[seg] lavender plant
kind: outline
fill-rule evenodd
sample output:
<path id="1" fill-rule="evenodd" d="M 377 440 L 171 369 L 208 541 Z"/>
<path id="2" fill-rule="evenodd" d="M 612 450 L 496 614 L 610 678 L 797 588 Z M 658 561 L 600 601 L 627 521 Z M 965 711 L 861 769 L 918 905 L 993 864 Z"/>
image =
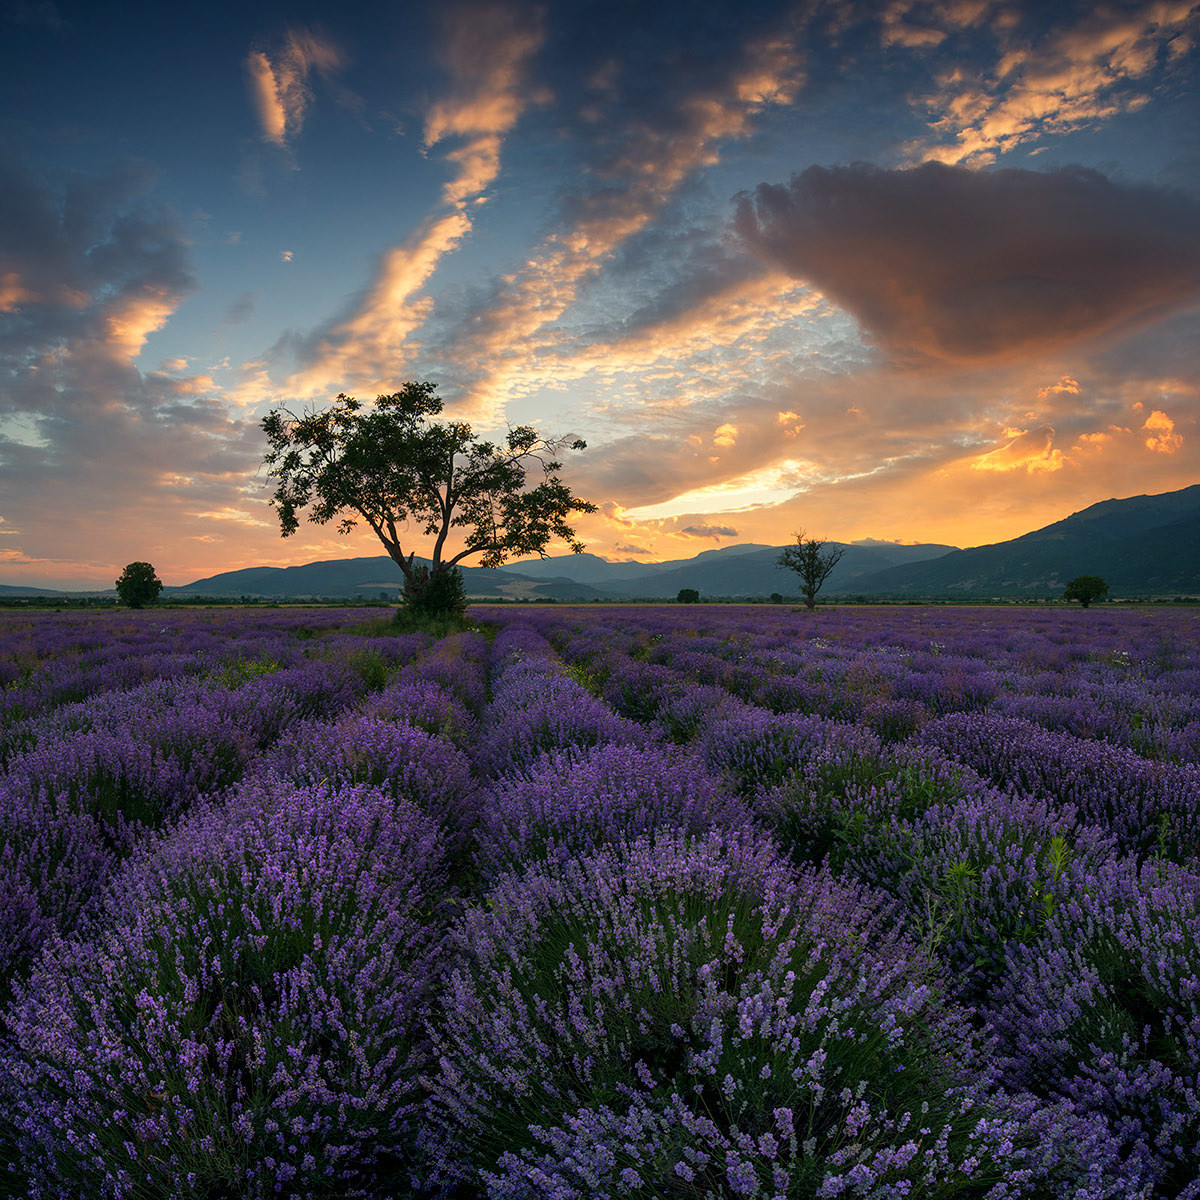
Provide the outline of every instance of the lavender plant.
<path id="1" fill-rule="evenodd" d="M 5 1019 L 16 1051 L 10 1062 L 13 1117 L 34 1200 L 56 1196 L 138 1197 L 379 1196 L 409 1159 L 419 1063 L 419 1022 L 437 971 L 440 939 L 436 906 L 442 876 L 441 847 L 435 825 L 412 805 L 369 786 L 250 791 L 228 806 L 204 808 L 163 843 L 136 855 L 116 882 L 90 939 L 60 942 L 44 955 Z"/>
<path id="2" fill-rule="evenodd" d="M 698 842 L 665 832 L 580 859 L 552 861 L 501 879 L 455 930 L 459 961 L 432 1024 L 439 1066 L 431 1081 L 430 1123 L 443 1177 L 486 1188 L 490 1196 L 720 1195 L 998 1197 L 1104 1195 L 1065 1132 L 1049 1153 L 993 1090 L 961 1016 L 941 1002 L 919 949 L 891 926 L 867 895 L 818 872 L 795 879 L 767 844 L 745 835 L 714 835 Z"/>

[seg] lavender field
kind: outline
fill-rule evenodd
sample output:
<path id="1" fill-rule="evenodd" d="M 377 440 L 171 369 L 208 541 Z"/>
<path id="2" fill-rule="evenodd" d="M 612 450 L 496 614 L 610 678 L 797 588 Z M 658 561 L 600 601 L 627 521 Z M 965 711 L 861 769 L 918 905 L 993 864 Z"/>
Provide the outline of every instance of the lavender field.
<path id="1" fill-rule="evenodd" d="M 538 1200 L 602 1197 L 1200 1199 L 1200 612 L 1001 609 L 567 608 L 475 608 L 480 633 L 383 636 L 360 609 L 0 615 L 0 1195 L 40 1198 L 442 1197 Z"/>

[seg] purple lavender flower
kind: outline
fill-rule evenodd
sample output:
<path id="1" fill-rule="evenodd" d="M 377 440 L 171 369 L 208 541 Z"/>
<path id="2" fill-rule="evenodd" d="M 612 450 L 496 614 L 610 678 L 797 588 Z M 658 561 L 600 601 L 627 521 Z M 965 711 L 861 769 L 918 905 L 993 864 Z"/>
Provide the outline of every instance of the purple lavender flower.
<path id="1" fill-rule="evenodd" d="M 430 1143 L 447 1179 L 480 1180 L 497 1197 L 665 1194 L 716 1194 L 876 1195 L 935 1194 L 982 1197 L 1005 1177 L 1026 1181 L 1008 1196 L 1085 1195 L 1070 1182 L 1088 1173 L 1067 1133 L 1046 1158 L 1024 1122 L 992 1088 L 962 1015 L 945 1006 L 929 981 L 929 963 L 862 892 L 817 872 L 795 878 L 765 843 L 740 834 L 714 835 L 699 841 L 664 832 L 575 860 L 553 860 L 502 878 L 455 931 L 459 960 L 432 1026 L 440 1066 L 431 1080 Z"/>
<path id="2" fill-rule="evenodd" d="M 552 751 L 522 771 L 495 782 L 487 796 L 476 833 L 478 862 L 488 877 L 548 855 L 565 858 L 656 829 L 670 829 L 697 834 L 715 827 L 735 829 L 749 825 L 750 816 L 744 805 L 723 791 L 696 759 L 668 748 L 608 744 L 595 747 Z"/>
<path id="3" fill-rule="evenodd" d="M 91 939 L 57 944 L 43 957 L 6 1018 L 17 1055 L 9 1062 L 12 1118 L 31 1180 L 30 1196 L 174 1196 L 377 1196 L 383 1170 L 408 1158 L 420 1060 L 418 1024 L 438 967 L 439 939 L 435 902 L 442 881 L 441 848 L 434 824 L 411 804 L 366 786 L 335 791 L 326 786 L 246 795 L 230 805 L 200 810 L 161 845 L 138 853 L 114 884 Z"/>

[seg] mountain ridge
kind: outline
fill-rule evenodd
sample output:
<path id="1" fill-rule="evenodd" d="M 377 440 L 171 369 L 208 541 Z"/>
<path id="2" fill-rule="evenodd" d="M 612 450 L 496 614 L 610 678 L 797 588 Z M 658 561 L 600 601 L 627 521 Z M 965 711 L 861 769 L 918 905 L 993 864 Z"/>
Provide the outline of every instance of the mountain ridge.
<path id="1" fill-rule="evenodd" d="M 937 544 L 907 544 L 867 539 L 842 545 L 845 552 L 822 590 L 822 598 L 925 599 L 1013 599 L 1060 595 L 1068 580 L 1079 574 L 1098 574 L 1109 583 L 1112 597 L 1200 595 L 1200 483 L 1172 492 L 1100 501 L 1053 523 L 1004 542 L 964 549 Z M 463 566 L 467 594 L 472 598 L 579 601 L 673 599 L 682 588 L 696 588 L 705 599 L 764 598 L 776 592 L 791 600 L 799 593 L 797 576 L 776 564 L 783 547 L 744 543 L 703 550 L 691 558 L 643 564 L 632 560 L 612 562 L 588 553 L 516 561 L 497 569 Z M 397 600 L 403 581 L 398 566 L 384 554 L 279 567 L 240 568 L 164 589 L 163 596 L 233 598 L 243 595 L 269 599 L 356 598 Z M 112 595 L 111 591 L 53 589 L 0 585 L 0 596 Z"/>

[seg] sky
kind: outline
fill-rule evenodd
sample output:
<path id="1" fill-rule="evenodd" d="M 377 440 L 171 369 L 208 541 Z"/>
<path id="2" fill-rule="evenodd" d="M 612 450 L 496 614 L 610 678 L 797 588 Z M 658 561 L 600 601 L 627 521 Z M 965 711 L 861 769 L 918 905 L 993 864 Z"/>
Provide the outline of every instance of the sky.
<path id="1" fill-rule="evenodd" d="M 412 379 L 436 382 L 447 415 L 494 439 L 516 424 L 587 440 L 564 458 L 564 478 L 599 509 L 576 524 L 589 551 L 614 560 L 662 561 L 736 543 L 788 544 L 799 529 L 821 538 L 982 545 L 1018 536 L 1106 498 L 1165 492 L 1200 482 L 1200 7 L 1186 0 L 1060 4 L 1034 0 L 709 0 L 481 0 L 368 4 L 206 4 L 0 0 L 0 584 L 109 587 L 125 562 L 150 560 L 168 585 L 238 568 L 382 553 L 371 533 L 307 524 L 285 541 L 270 502 L 261 419 L 271 408 L 318 409 L 342 392 L 367 400 Z"/>

